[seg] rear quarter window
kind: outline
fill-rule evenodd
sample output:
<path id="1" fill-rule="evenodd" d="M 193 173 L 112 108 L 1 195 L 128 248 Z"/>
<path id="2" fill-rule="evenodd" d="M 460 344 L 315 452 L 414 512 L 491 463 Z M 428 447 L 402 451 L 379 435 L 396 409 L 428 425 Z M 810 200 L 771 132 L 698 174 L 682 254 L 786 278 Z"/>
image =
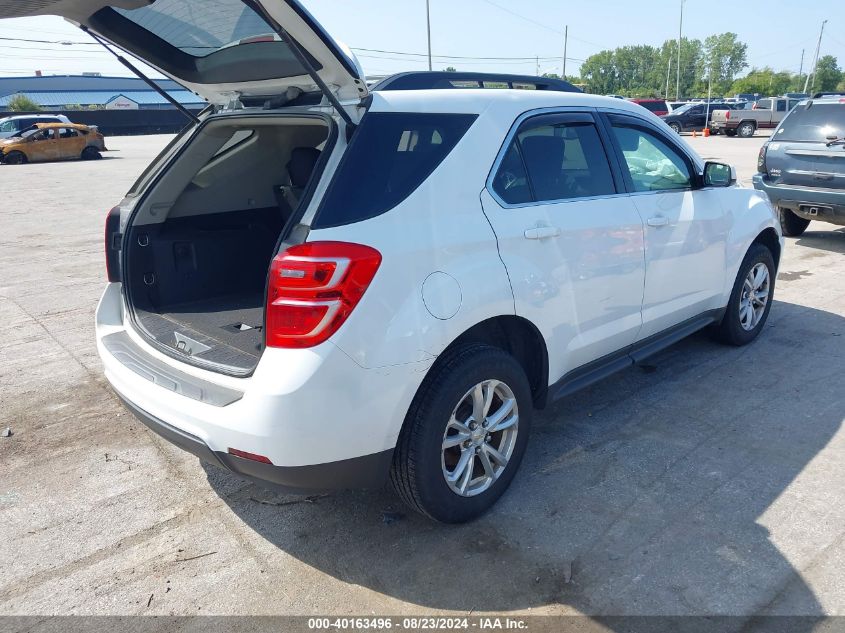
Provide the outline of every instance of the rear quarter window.
<path id="1" fill-rule="evenodd" d="M 396 206 L 416 190 L 448 155 L 478 116 L 473 114 L 381 113 L 369 113 L 363 119 L 341 161 L 312 224 L 315 229 L 344 225 L 378 216 Z"/>
<path id="2" fill-rule="evenodd" d="M 816 104 L 809 106 L 799 106 L 792 110 L 782 123 L 774 135 L 773 140 L 782 141 L 798 141 L 821 142 L 826 141 L 830 138 L 842 138 L 845 134 L 845 104 Z"/>

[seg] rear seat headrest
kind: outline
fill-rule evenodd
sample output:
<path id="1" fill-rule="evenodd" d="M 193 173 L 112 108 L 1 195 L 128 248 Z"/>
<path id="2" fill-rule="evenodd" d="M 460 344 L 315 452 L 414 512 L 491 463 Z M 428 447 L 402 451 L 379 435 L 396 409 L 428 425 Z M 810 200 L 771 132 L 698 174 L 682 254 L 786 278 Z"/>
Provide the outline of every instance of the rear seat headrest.
<path id="1" fill-rule="evenodd" d="M 288 172 L 292 186 L 303 188 L 307 185 L 321 154 L 319 149 L 311 147 L 297 147 L 292 150 L 290 160 L 287 165 Z"/>

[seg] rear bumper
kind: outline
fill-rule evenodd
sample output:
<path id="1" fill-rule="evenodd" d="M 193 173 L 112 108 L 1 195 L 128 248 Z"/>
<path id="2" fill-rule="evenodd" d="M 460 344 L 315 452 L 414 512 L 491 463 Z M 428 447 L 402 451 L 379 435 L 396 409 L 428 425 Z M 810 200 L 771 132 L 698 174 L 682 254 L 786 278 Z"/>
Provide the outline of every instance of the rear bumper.
<path id="1" fill-rule="evenodd" d="M 177 361 L 147 345 L 124 321 L 120 283 L 109 284 L 97 309 L 96 324 L 97 345 L 107 380 L 130 410 L 148 427 L 175 445 L 211 463 L 250 478 L 292 490 L 301 491 L 382 486 L 388 474 L 392 452 L 408 408 L 430 362 L 415 363 L 380 369 L 364 369 L 330 341 L 311 349 L 266 349 L 252 377 L 236 378 L 211 372 Z M 230 455 L 229 448 L 267 457 L 269 464 Z"/>
<path id="2" fill-rule="evenodd" d="M 308 466 L 286 467 L 263 463 L 212 450 L 201 439 L 147 413 L 118 394 L 123 404 L 148 428 L 172 444 L 194 455 L 204 462 L 224 469 L 269 487 L 295 493 L 308 493 L 341 488 L 379 488 L 385 484 L 392 459 L 393 449 L 365 456 L 333 462 Z"/>
<path id="3" fill-rule="evenodd" d="M 754 188 L 766 193 L 774 206 L 788 209 L 800 217 L 810 220 L 820 220 L 838 224 L 845 224 L 845 191 L 827 189 L 777 185 L 771 184 L 765 175 L 758 173 L 752 179 Z"/>

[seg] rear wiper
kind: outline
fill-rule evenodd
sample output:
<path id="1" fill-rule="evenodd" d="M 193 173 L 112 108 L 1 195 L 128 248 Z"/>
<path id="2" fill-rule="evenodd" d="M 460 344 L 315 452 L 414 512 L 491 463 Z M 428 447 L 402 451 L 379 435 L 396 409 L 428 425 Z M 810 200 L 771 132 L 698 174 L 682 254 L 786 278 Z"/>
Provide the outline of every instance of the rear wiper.
<path id="1" fill-rule="evenodd" d="M 191 112 L 157 84 L 145 75 L 130 62 L 118 53 L 110 48 L 107 42 L 84 26 L 79 27 L 110 53 L 115 56 L 118 61 L 181 112 L 194 123 L 199 123 L 199 119 L 195 114 Z"/>
<path id="2" fill-rule="evenodd" d="M 845 137 L 833 138 L 828 137 L 829 140 L 826 144 L 827 148 L 837 144 L 845 144 Z"/>

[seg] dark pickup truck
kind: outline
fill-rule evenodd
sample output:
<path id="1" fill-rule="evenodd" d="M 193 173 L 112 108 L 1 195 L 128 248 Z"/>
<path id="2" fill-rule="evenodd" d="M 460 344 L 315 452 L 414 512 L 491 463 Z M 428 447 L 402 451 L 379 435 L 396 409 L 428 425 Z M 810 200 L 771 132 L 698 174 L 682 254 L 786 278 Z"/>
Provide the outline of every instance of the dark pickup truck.
<path id="1" fill-rule="evenodd" d="M 803 101 L 789 113 L 761 149 L 758 158 L 758 173 L 753 176 L 754 187 L 766 193 L 778 211 L 784 236 L 800 236 L 813 219 L 845 226 L 845 98 L 823 99 Z"/>
<path id="2" fill-rule="evenodd" d="M 739 110 L 745 108 L 745 102 L 735 103 L 714 102 L 709 104 L 709 117 L 708 113 L 708 103 L 687 103 L 675 109 L 668 114 L 660 117 L 664 122 L 677 133 L 695 130 L 702 131 L 708 124 L 715 110 Z"/>

